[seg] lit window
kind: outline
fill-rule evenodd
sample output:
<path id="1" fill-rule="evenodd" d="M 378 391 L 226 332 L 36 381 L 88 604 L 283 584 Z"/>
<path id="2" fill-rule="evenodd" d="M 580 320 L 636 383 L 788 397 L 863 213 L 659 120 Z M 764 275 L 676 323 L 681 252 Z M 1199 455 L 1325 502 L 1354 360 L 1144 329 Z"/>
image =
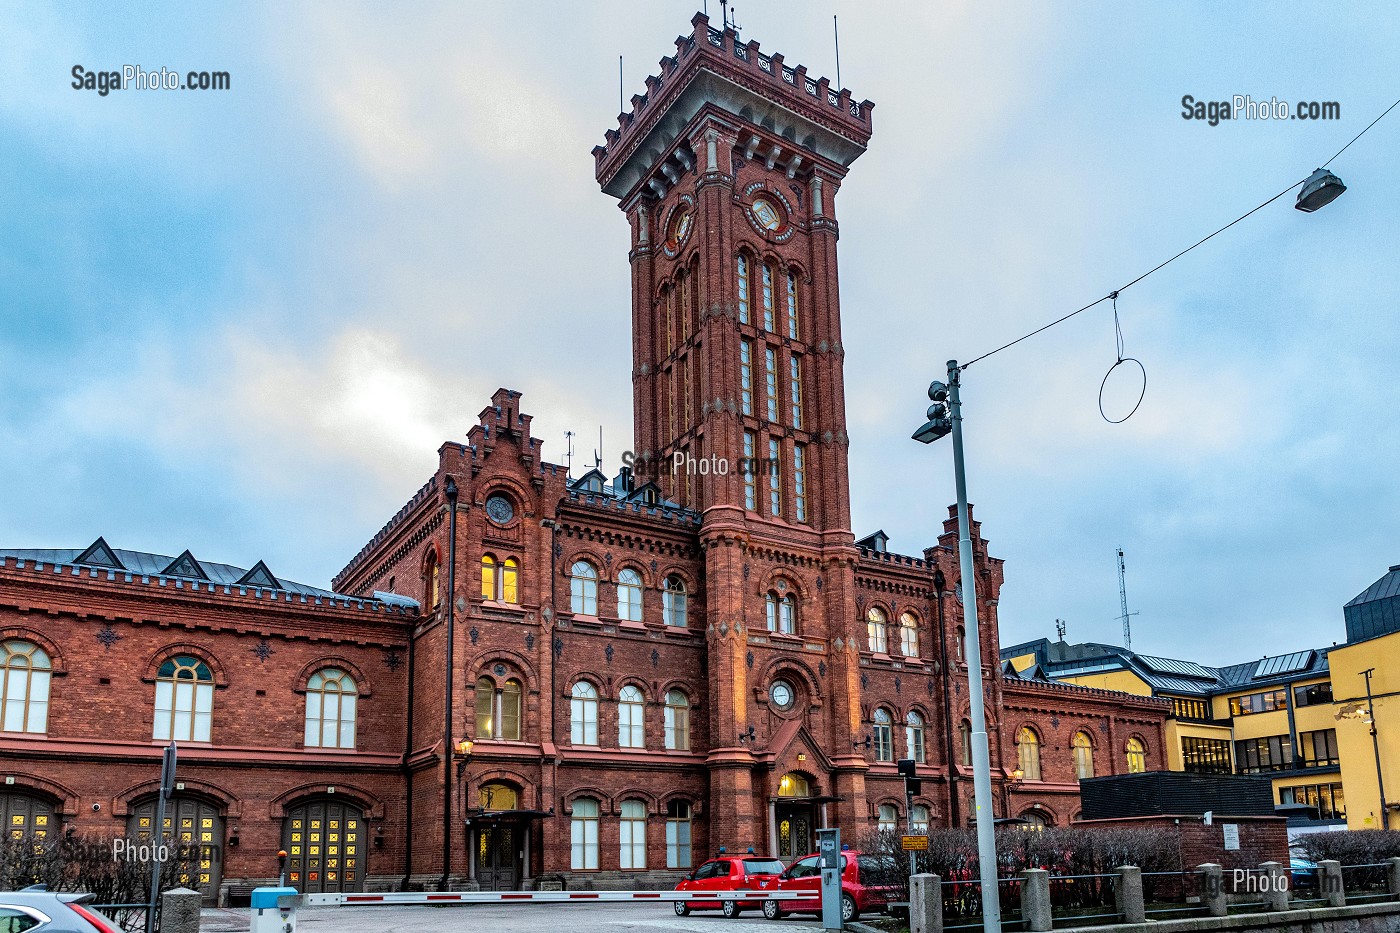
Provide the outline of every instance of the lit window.
<path id="1" fill-rule="evenodd" d="M 305 747 L 354 749 L 356 740 L 356 713 L 358 690 L 352 677 L 344 671 L 327 667 L 309 677 L 306 690 Z"/>
<path id="2" fill-rule="evenodd" d="M 441 601 L 440 574 L 440 566 L 435 552 L 429 551 L 428 560 L 425 572 L 427 579 L 427 586 L 431 608 L 435 611 L 440 607 Z"/>
<path id="3" fill-rule="evenodd" d="M 917 763 L 922 764 L 925 759 L 924 736 L 924 719 L 918 712 L 911 710 L 906 717 L 906 743 L 908 756 Z"/>
<path id="4" fill-rule="evenodd" d="M 515 604 L 519 602 L 519 562 L 514 558 L 506 558 L 502 564 L 501 573 L 501 602 Z"/>
<path id="5" fill-rule="evenodd" d="M 898 827 L 898 815 L 896 807 L 892 804 L 881 804 L 878 808 L 878 815 L 877 830 L 883 832 L 894 832 Z"/>
<path id="6" fill-rule="evenodd" d="M 691 832 L 691 807 L 689 802 L 674 800 L 668 804 L 666 830 L 667 868 L 689 868 L 692 863 Z"/>
<path id="7" fill-rule="evenodd" d="M 874 744 L 876 761 L 884 762 L 893 761 L 892 720 L 889 712 L 883 708 L 879 708 L 875 711 L 873 726 Z"/>
<path id="8" fill-rule="evenodd" d="M 570 589 L 571 593 L 571 611 L 577 615 L 597 616 L 597 571 L 588 561 L 577 561 L 572 565 Z"/>
<path id="9" fill-rule="evenodd" d="M 598 828 L 599 806 L 598 801 L 591 798 L 580 798 L 573 802 L 571 820 L 571 868 L 575 870 L 596 870 L 598 866 Z"/>
<path id="10" fill-rule="evenodd" d="M 769 487 L 770 513 L 772 517 L 781 517 L 781 469 L 779 440 L 770 437 L 769 442 L 769 462 L 768 466 L 769 478 Z"/>
<path id="11" fill-rule="evenodd" d="M 776 352 L 774 348 L 769 347 L 765 349 L 765 363 L 767 398 L 767 419 L 771 422 L 778 422 L 778 392 L 776 370 Z"/>
<path id="12" fill-rule="evenodd" d="M 774 331 L 774 298 L 773 291 L 774 287 L 772 267 L 764 263 L 762 267 L 762 291 L 763 329 L 770 332 Z"/>
<path id="13" fill-rule="evenodd" d="M 794 445 L 794 477 L 795 517 L 798 522 L 807 522 L 807 501 L 805 485 L 805 445 Z"/>
<path id="14" fill-rule="evenodd" d="M 502 561 L 490 553 L 483 555 L 481 563 L 481 590 L 483 599 L 515 604 L 519 602 L 519 562 L 514 558 L 507 558 Z"/>
<path id="15" fill-rule="evenodd" d="M 51 660 L 45 651 L 33 643 L 12 639 L 0 645 L 0 732 L 46 733 L 52 666 Z"/>
<path id="16" fill-rule="evenodd" d="M 692 357 L 691 353 L 687 352 L 683 361 L 684 400 L 683 419 L 683 426 L 688 429 L 694 423 L 693 402 L 693 392 Z"/>
<path id="17" fill-rule="evenodd" d="M 674 348 L 675 318 L 675 288 L 667 286 L 665 290 L 665 307 L 666 311 L 665 332 L 665 345 L 666 355 L 670 355 Z"/>
<path id="18" fill-rule="evenodd" d="M 888 649 L 886 616 L 882 610 L 873 606 L 867 612 L 867 629 L 869 650 L 878 653 L 887 653 Z"/>
<path id="19" fill-rule="evenodd" d="M 806 798 L 811 796 L 810 783 L 804 775 L 796 772 L 788 772 L 779 779 L 778 796 L 783 797 Z"/>
<path id="20" fill-rule="evenodd" d="M 642 622 L 642 581 L 638 572 L 630 568 L 626 568 L 619 573 L 617 590 L 618 608 L 618 618 L 624 621 Z"/>
<path id="21" fill-rule="evenodd" d="M 1016 737 L 1019 767 L 1022 772 L 1022 780 L 1037 781 L 1041 780 L 1039 741 L 1038 735 L 1030 727 L 1022 727 Z"/>
<path id="22" fill-rule="evenodd" d="M 743 441 L 744 447 L 744 462 L 741 468 L 743 473 L 744 486 L 745 508 L 749 511 L 756 511 L 756 476 L 757 470 L 755 444 L 755 436 L 750 432 L 745 432 Z"/>
<path id="23" fill-rule="evenodd" d="M 1127 744 L 1127 764 L 1129 773 L 1142 773 L 1146 771 L 1146 748 L 1142 741 L 1136 738 L 1130 738 Z"/>
<path id="24" fill-rule="evenodd" d="M 507 785 L 497 782 L 482 784 L 478 792 L 478 804 L 484 811 L 500 812 L 518 809 L 519 803 L 519 795 L 515 789 Z"/>
<path id="25" fill-rule="evenodd" d="M 802 400 L 800 366 L 800 357 L 792 356 L 790 360 L 790 376 L 792 427 L 797 428 L 802 428 Z"/>
<path id="26" fill-rule="evenodd" d="M 579 681 L 573 687 L 571 693 L 571 744 L 596 746 L 598 742 L 597 730 L 598 708 L 598 696 L 596 688 L 588 681 Z"/>
<path id="27" fill-rule="evenodd" d="M 678 315 L 680 323 L 680 333 L 679 342 L 683 343 L 689 338 L 690 324 L 690 277 L 683 272 L 680 275 L 680 298 L 678 308 Z"/>
<path id="28" fill-rule="evenodd" d="M 618 700 L 618 747 L 629 748 L 644 748 L 644 698 L 637 686 L 627 685 L 620 690 Z"/>
<path id="29" fill-rule="evenodd" d="M 1076 777 L 1080 779 L 1090 778 L 1094 777 L 1093 750 L 1091 740 L 1087 734 L 1081 731 L 1076 732 L 1072 740 L 1073 754 Z"/>
<path id="30" fill-rule="evenodd" d="M 621 807 L 619 832 L 620 850 L 620 868 L 624 870 L 646 869 L 647 865 L 646 856 L 646 811 L 644 801 L 633 799 L 623 801 Z"/>
<path id="31" fill-rule="evenodd" d="M 664 586 L 663 601 L 663 623 L 668 626 L 686 627 L 687 623 L 687 594 L 684 581 L 678 576 L 673 575 L 666 578 Z"/>
<path id="32" fill-rule="evenodd" d="M 914 834 L 927 834 L 929 830 L 930 818 L 930 812 L 928 807 L 923 805 L 914 805 L 910 812 L 910 817 L 911 829 Z"/>
<path id="33" fill-rule="evenodd" d="M 797 339 L 799 335 L 798 328 L 798 312 L 797 295 L 796 272 L 789 271 L 786 277 L 787 291 L 786 295 L 787 299 L 788 335 L 791 339 Z"/>
<path id="34" fill-rule="evenodd" d="M 742 413 L 746 415 L 753 415 L 752 347 L 752 342 L 743 339 L 740 344 L 741 380 L 741 391 Z"/>
<path id="35" fill-rule="evenodd" d="M 214 688 L 212 674 L 207 664 L 198 658 L 187 656 L 178 656 L 165 661 L 158 669 L 155 698 L 155 716 L 153 737 L 158 740 L 195 741 L 210 742 L 213 692 Z"/>
<path id="36" fill-rule="evenodd" d="M 664 714 L 665 748 L 672 750 L 686 750 L 690 749 L 689 734 L 689 714 L 690 708 L 688 698 L 679 690 L 670 690 L 666 695 Z"/>
<path id="37" fill-rule="evenodd" d="M 739 254 L 737 262 L 738 286 L 738 310 L 740 322 L 746 324 L 750 323 L 750 298 L 749 265 L 747 258 L 744 254 Z"/>
<path id="38" fill-rule="evenodd" d="M 481 588 L 482 598 L 486 600 L 496 600 L 497 561 L 492 554 L 484 554 L 481 561 Z"/>
<path id="39" fill-rule="evenodd" d="M 477 741 L 488 740 L 496 737 L 495 711 L 495 691 L 493 682 L 490 678 L 482 677 L 475 684 L 475 736 Z"/>
<path id="40" fill-rule="evenodd" d="M 919 657 L 919 641 L 917 620 L 912 613 L 907 612 L 902 614 L 900 622 L 901 652 L 905 657 L 914 658 Z"/>

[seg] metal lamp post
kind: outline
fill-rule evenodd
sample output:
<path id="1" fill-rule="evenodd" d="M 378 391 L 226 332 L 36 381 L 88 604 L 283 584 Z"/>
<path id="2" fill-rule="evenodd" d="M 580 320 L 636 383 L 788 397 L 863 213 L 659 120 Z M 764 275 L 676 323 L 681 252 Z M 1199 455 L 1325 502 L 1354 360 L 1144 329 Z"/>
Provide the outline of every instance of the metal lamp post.
<path id="1" fill-rule="evenodd" d="M 1366 718 L 1373 744 L 1380 802 L 1381 829 L 1389 831 L 1389 809 L 1386 800 L 1380 754 L 1371 683 L 1375 668 L 1369 668 L 1361 673 L 1365 676 L 1367 699 L 1367 714 Z"/>
<path id="2" fill-rule="evenodd" d="M 968 670 L 975 811 L 983 913 L 983 928 L 986 933 L 1001 933 L 998 870 L 995 843 L 989 745 L 986 724 L 982 675 L 982 646 L 978 631 L 977 595 L 967 500 L 959 387 L 960 369 L 955 359 L 948 362 L 948 383 L 932 382 L 928 394 L 933 403 L 927 411 L 928 421 L 913 435 L 913 439 L 928 444 L 952 433 L 959 532 L 960 577 L 962 582 L 966 638 L 971 647 Z"/>

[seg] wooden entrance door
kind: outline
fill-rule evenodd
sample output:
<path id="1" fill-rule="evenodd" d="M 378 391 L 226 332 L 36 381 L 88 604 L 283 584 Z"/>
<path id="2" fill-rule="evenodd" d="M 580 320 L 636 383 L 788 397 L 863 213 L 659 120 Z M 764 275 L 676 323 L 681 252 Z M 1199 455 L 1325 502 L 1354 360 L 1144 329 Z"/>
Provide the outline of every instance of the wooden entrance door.
<path id="1" fill-rule="evenodd" d="M 791 804 L 777 803 L 776 813 L 778 844 L 778 858 L 785 860 L 796 859 L 811 853 L 814 847 L 812 835 L 814 824 L 812 804 Z"/>
<path id="2" fill-rule="evenodd" d="M 221 881 L 223 843 L 225 836 L 223 818 L 214 805 L 196 798 L 176 795 L 167 801 L 164 825 L 164 837 L 175 872 L 175 879 L 180 885 L 200 891 L 207 902 L 215 902 Z M 134 807 L 128 825 L 128 837 L 151 842 L 158 800 L 152 798 Z"/>
<path id="3" fill-rule="evenodd" d="M 365 872 L 365 846 L 366 830 L 363 811 L 352 803 L 327 799 L 316 799 L 299 804 L 290 810 L 284 825 L 283 846 L 288 853 L 288 884 L 306 893 L 331 893 L 362 891 Z"/>
<path id="4" fill-rule="evenodd" d="M 482 891 L 499 891 L 518 890 L 521 878 L 520 854 L 523 843 L 524 826 L 512 823 L 485 825 L 477 829 L 476 858 L 476 878 Z"/>
<path id="5" fill-rule="evenodd" d="M 42 799 L 21 793 L 0 792 L 0 824 L 10 839 L 22 839 L 30 835 L 36 840 L 44 840 L 57 826 L 53 807 Z"/>

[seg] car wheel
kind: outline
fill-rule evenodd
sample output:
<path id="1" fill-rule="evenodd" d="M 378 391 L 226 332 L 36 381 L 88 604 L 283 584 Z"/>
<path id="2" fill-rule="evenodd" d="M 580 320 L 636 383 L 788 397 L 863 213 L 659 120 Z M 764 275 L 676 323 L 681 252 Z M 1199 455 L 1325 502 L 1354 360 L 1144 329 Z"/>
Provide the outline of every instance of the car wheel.
<path id="1" fill-rule="evenodd" d="M 843 922 L 852 922 L 859 918 L 859 911 L 855 899 L 849 894 L 843 893 L 841 899 L 841 915 Z"/>
<path id="2" fill-rule="evenodd" d="M 740 916 L 741 912 L 740 902 L 736 900 L 725 900 L 722 905 L 722 913 L 724 917 L 732 919 Z"/>
<path id="3" fill-rule="evenodd" d="M 766 920 L 778 920 L 782 918 L 782 910 L 780 905 L 777 901 L 769 899 L 763 902 L 762 912 Z"/>
<path id="4" fill-rule="evenodd" d="M 691 909 L 688 903 L 681 901 L 674 901 L 673 904 L 675 915 L 683 917 L 690 915 Z"/>

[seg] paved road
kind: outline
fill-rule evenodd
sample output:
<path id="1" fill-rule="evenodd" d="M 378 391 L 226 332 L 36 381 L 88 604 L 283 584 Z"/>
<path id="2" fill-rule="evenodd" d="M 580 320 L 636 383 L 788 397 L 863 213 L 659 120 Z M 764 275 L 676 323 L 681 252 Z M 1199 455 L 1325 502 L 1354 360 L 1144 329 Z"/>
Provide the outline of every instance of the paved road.
<path id="1" fill-rule="evenodd" d="M 725 933 L 732 930 L 741 933 L 800 933 L 821 928 L 816 918 L 806 916 L 774 922 L 765 921 L 757 910 L 736 920 L 725 920 L 717 911 L 696 913 L 684 918 L 676 916 L 669 905 L 572 905 L 480 905 L 435 907 L 305 908 L 298 912 L 298 930 L 302 933 L 478 933 L 535 933 L 542 930 L 565 931 L 569 933 L 623 933 L 630 930 L 640 933 Z M 203 933 L 248 933 L 249 910 L 205 909 L 200 926 Z"/>

